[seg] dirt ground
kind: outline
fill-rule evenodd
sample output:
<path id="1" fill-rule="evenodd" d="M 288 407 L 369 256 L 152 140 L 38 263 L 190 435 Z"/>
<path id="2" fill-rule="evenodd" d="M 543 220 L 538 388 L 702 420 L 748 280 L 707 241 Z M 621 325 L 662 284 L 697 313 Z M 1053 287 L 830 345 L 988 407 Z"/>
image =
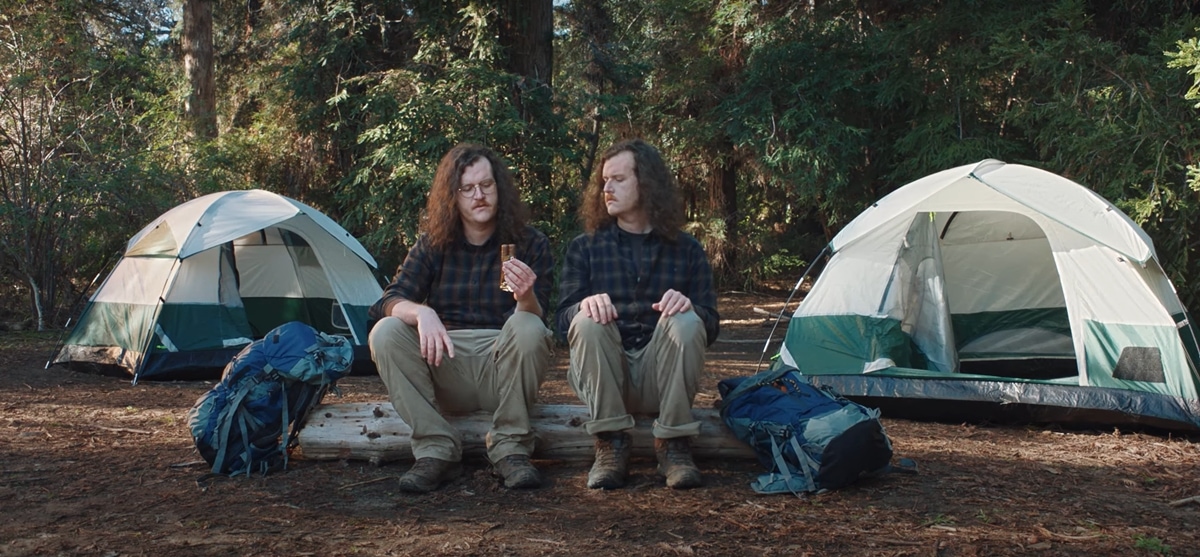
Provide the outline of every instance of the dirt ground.
<path id="1" fill-rule="evenodd" d="M 707 485 L 691 491 L 674 492 L 655 476 L 652 460 L 635 460 L 628 488 L 600 492 L 585 488 L 586 464 L 538 461 L 548 486 L 534 491 L 508 492 L 490 475 L 485 461 L 467 461 L 465 477 L 430 495 L 400 494 L 394 481 L 409 464 L 294 460 L 287 471 L 265 477 L 197 483 L 204 471 L 186 426 L 186 412 L 212 382 L 141 382 L 43 367 L 58 335 L 0 332 L 0 556 L 17 555 L 316 555 L 862 555 L 887 556 L 1062 555 L 1200 555 L 1200 500 L 1183 501 L 1200 495 L 1200 439 L 1115 431 L 1073 431 L 1056 427 L 923 423 L 884 417 L 897 454 L 917 461 L 918 475 L 892 474 L 839 491 L 808 498 L 756 495 L 746 485 L 760 469 L 755 461 L 700 462 Z M 753 373 L 770 327 L 754 307 L 779 311 L 787 293 L 727 293 L 720 298 L 724 333 L 712 348 L 697 407 L 713 406 L 719 378 Z M 378 377 L 351 377 L 342 382 L 343 402 L 387 399 Z M 542 390 L 544 403 L 578 403 L 564 381 L 565 350 L 559 350 L 557 366 Z"/>

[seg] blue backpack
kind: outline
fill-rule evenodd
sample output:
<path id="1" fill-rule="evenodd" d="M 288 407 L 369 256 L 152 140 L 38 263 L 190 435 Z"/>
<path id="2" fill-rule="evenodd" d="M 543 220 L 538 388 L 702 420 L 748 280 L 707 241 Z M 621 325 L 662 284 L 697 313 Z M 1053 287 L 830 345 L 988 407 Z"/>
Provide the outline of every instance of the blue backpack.
<path id="1" fill-rule="evenodd" d="M 349 373 L 353 357 L 353 349 L 345 338 L 324 334 L 303 323 L 293 321 L 279 326 L 245 348 L 226 366 L 221 381 L 207 393 L 199 398 L 188 414 L 189 425 L 198 451 L 212 467 L 212 474 L 233 475 L 269 472 L 286 468 L 288 453 L 308 412 L 338 380 Z"/>
<path id="2" fill-rule="evenodd" d="M 751 446 L 768 473 L 760 476 L 750 485 L 755 492 L 766 494 L 781 493 L 818 493 L 847 486 L 862 476 L 887 471 L 893 454 L 892 446 L 879 420 L 879 411 L 857 404 L 825 388 L 813 387 L 795 368 L 781 366 L 752 376 L 726 379 L 719 382 L 718 388 L 723 400 L 720 412 L 723 421 L 737 437 Z"/>

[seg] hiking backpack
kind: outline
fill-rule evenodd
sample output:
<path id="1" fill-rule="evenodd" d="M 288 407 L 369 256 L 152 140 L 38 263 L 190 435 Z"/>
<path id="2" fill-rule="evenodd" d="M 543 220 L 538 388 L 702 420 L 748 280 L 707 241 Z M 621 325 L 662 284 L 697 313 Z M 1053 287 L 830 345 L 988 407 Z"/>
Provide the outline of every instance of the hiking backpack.
<path id="1" fill-rule="evenodd" d="M 297 441 L 296 436 L 308 412 L 338 380 L 349 373 L 354 351 L 346 338 L 320 333 L 307 324 L 293 321 L 277 327 L 239 352 L 225 368 L 220 383 L 199 398 L 187 415 L 196 448 L 211 467 L 212 474 L 233 475 L 269 472 L 286 468 L 288 451 Z"/>
<path id="2" fill-rule="evenodd" d="M 795 368 L 782 366 L 748 377 L 729 378 L 719 382 L 718 389 L 722 397 L 721 418 L 734 435 L 751 446 L 768 473 L 758 476 L 750 488 L 759 493 L 818 493 L 847 486 L 862 476 L 887 470 L 893 453 L 891 444 L 879 420 L 879 411 L 853 402 L 828 389 L 813 386 Z"/>

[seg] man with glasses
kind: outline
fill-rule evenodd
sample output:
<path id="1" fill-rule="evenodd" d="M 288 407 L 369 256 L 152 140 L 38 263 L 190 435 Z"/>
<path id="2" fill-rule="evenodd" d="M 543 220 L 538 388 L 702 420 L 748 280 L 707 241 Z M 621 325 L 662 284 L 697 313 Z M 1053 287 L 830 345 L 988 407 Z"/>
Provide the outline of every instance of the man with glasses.
<path id="1" fill-rule="evenodd" d="M 378 320 L 369 337 L 370 350 L 396 411 L 412 429 L 412 449 L 416 464 L 398 480 L 400 490 L 417 494 L 432 491 L 461 474 L 462 437 L 440 412 L 491 411 L 493 424 L 486 438 L 487 456 L 508 489 L 535 488 L 542 480 L 530 460 L 535 441 L 528 415 L 551 357 L 552 334 L 543 321 L 549 302 L 554 262 L 546 236 L 528 224 L 529 216 L 504 162 L 490 148 L 462 143 L 449 151 L 439 163 L 427 201 L 421 234 L 383 295 L 370 309 L 370 317 Z M 501 262 L 500 249 L 503 244 L 514 244 L 514 257 Z M 501 274 L 509 290 L 500 289 Z"/>

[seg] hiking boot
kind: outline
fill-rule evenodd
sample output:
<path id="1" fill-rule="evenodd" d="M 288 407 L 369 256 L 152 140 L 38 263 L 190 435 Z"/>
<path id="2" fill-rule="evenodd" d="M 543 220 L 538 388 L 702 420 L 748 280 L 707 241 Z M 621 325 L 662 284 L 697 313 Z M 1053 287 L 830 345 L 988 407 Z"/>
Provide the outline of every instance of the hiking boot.
<path id="1" fill-rule="evenodd" d="M 453 462 L 430 457 L 423 457 L 416 460 L 412 468 L 399 479 L 399 490 L 410 493 L 428 493 L 440 487 L 443 483 L 457 478 L 462 472 L 461 462 Z"/>
<path id="2" fill-rule="evenodd" d="M 692 460 L 689 441 L 687 437 L 679 437 L 667 439 L 655 439 L 655 451 L 658 463 L 658 473 L 666 478 L 667 486 L 676 489 L 685 489 L 701 486 L 702 478 L 700 471 Z"/>
<path id="3" fill-rule="evenodd" d="M 514 454 L 503 458 L 493 466 L 493 473 L 504 480 L 504 487 L 511 489 L 527 489 L 540 487 L 542 481 L 539 473 L 530 461 L 529 455 Z"/>
<path id="4" fill-rule="evenodd" d="M 631 451 L 631 438 L 629 434 L 624 432 L 604 432 L 597 435 L 595 446 L 596 450 L 594 463 L 588 475 L 587 486 L 593 489 L 613 489 L 623 487 L 625 483 Z"/>

